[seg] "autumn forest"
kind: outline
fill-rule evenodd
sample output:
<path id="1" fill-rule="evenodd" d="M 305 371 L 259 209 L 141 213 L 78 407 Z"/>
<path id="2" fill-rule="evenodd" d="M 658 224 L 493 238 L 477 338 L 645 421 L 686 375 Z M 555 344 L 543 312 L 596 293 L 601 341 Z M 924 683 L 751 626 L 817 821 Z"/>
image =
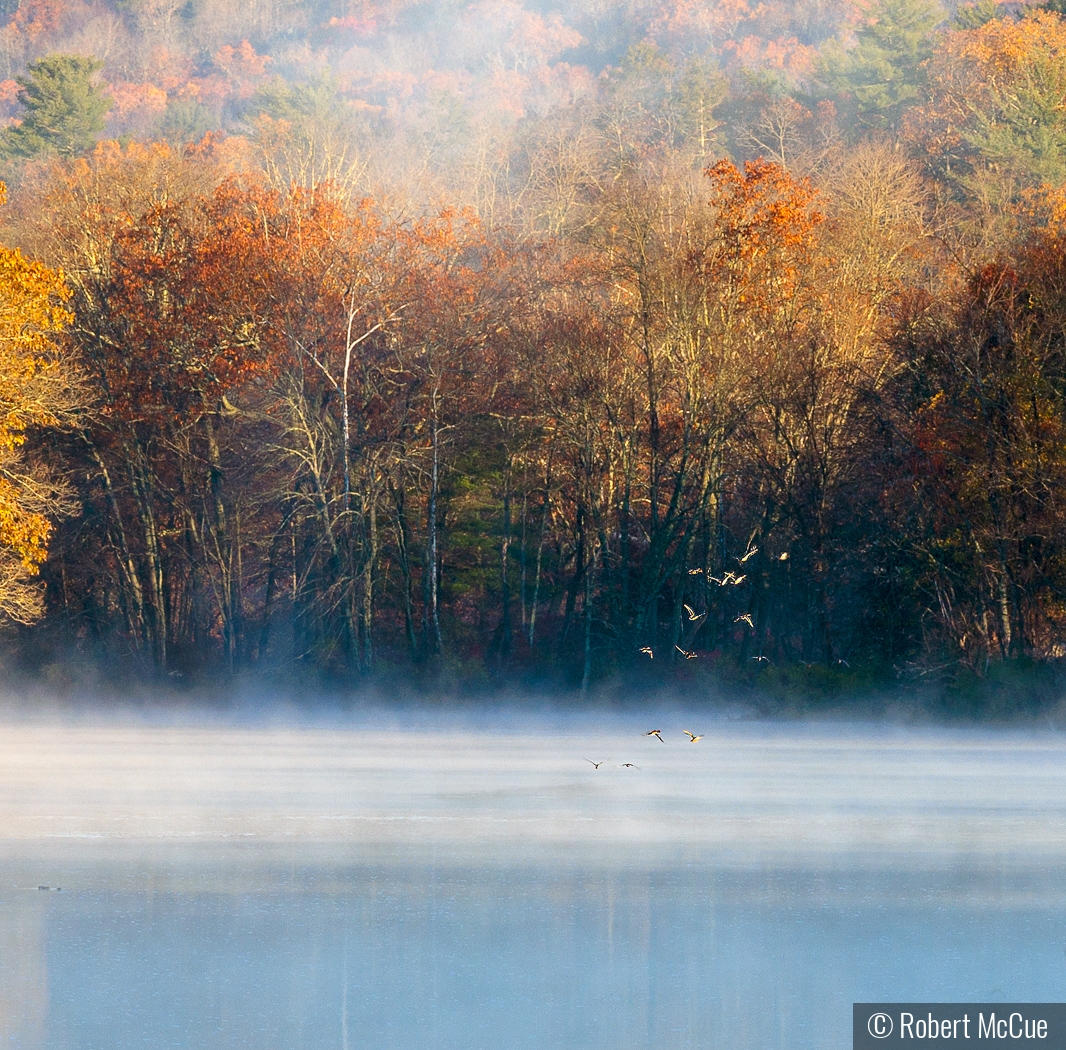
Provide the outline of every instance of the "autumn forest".
<path id="1" fill-rule="evenodd" d="M 0 273 L 0 606 L 14 658 L 37 674 L 82 665 L 173 685 L 254 673 L 357 689 L 363 683 L 484 686 L 738 688 L 819 694 L 874 687 L 946 687 L 1055 673 L 1066 658 L 1066 19 L 1056 5 L 920 0 L 606 0 L 573 5 L 496 0 L 0 0 Z"/>

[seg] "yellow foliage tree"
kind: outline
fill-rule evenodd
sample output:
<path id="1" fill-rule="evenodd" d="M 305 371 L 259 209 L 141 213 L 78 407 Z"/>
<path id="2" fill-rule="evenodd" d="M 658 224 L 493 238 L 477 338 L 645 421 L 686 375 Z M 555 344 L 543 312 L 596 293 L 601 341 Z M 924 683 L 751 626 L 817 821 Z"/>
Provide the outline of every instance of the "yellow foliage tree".
<path id="1" fill-rule="evenodd" d="M 72 318 L 64 306 L 70 295 L 62 275 L 24 257 L 19 251 L 0 246 L 0 618 L 27 624 L 40 616 L 42 605 L 41 589 L 35 578 L 45 557 L 54 519 L 69 511 L 70 499 L 66 486 L 42 462 L 26 453 L 26 437 L 31 430 L 69 424 L 85 401 L 76 369 L 65 358 L 58 338 Z M 0 204 L 5 191 L 0 183 Z"/>

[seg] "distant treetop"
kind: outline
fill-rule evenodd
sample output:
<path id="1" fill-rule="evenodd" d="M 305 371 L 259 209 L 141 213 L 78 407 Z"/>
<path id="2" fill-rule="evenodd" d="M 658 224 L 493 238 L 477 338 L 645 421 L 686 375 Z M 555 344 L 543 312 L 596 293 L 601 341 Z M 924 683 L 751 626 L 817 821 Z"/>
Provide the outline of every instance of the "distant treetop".
<path id="1" fill-rule="evenodd" d="M 10 157 L 32 157 L 47 153 L 71 156 L 90 148 L 105 125 L 104 119 L 112 103 L 95 79 L 104 64 L 95 58 L 86 56 L 53 54 L 29 64 L 27 75 L 17 77 L 19 101 L 24 108 L 20 123 L 6 130 L 0 143 L 3 153 Z"/>
<path id="2" fill-rule="evenodd" d="M 932 31 L 945 17 L 942 8 L 933 0 L 874 0 L 865 23 L 857 32 L 855 46 L 848 51 L 839 46 L 826 49 L 822 71 L 826 84 L 835 92 L 850 99 L 855 116 L 861 125 L 876 128 L 895 128 L 903 111 L 919 97 L 923 80 L 923 65 L 931 56 L 933 49 Z"/>

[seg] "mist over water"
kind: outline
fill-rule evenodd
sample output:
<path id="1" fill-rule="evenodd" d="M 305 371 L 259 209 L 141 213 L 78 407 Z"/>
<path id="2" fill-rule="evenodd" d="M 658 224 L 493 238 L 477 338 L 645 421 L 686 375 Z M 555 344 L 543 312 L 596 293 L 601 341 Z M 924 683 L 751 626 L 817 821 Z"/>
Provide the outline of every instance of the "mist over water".
<path id="1" fill-rule="evenodd" d="M 850 1044 L 850 1002 L 875 999 L 1056 1000 L 1066 991 L 1066 891 L 1061 874 L 1066 847 L 1066 742 L 1057 733 L 730 722 L 681 711 L 641 719 L 589 711 L 542 717 L 504 710 L 491 715 L 363 713 L 353 722 L 282 724 L 163 720 L 7 719 L 0 734 L 0 1045 L 15 1047 L 844 1047 Z M 666 744 L 642 733 L 660 727 Z M 682 729 L 704 734 L 691 745 Z"/>
<path id="2" fill-rule="evenodd" d="M 645 850 L 656 860 L 663 849 L 691 858 L 790 861 L 803 856 L 891 855 L 913 859 L 967 856 L 994 861 L 1066 857 L 1066 742 L 1053 733 L 711 722 L 692 712 L 638 719 L 591 713 L 539 719 L 502 712 L 487 716 L 418 718 L 405 726 L 395 714 L 360 716 L 360 725 L 326 725 L 28 722 L 7 724 L 0 773 L 0 835 L 9 840 L 86 839 L 213 842 L 246 837 L 262 842 L 338 843 L 355 848 L 439 848 L 490 861 L 494 855 L 532 859 L 563 849 L 584 859 Z M 660 727 L 666 744 L 643 732 Z M 693 745 L 682 729 L 704 734 Z"/>

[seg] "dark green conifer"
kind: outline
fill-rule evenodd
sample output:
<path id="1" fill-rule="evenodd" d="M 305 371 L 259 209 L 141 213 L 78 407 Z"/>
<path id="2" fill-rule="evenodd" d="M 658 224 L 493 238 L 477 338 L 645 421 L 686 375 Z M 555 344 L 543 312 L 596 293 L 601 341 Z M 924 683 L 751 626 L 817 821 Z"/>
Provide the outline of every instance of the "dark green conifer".
<path id="1" fill-rule="evenodd" d="M 967 3 L 960 5 L 956 12 L 953 22 L 953 28 L 965 30 L 979 28 L 997 17 L 998 9 L 998 0 L 975 0 L 975 2 Z M 1062 2 L 1062 0 L 1054 0 L 1054 2 Z"/>
<path id="2" fill-rule="evenodd" d="M 871 9 L 869 21 L 858 31 L 855 47 L 845 50 L 837 44 L 827 49 L 823 56 L 822 73 L 827 85 L 836 93 L 848 98 L 859 122 L 871 127 L 891 128 L 896 126 L 902 113 L 919 95 L 922 83 L 922 64 L 932 54 L 932 31 L 944 18 L 941 8 L 932 0 L 878 0 Z"/>
<path id="3" fill-rule="evenodd" d="M 93 57 L 52 54 L 30 64 L 27 75 L 15 78 L 19 84 L 18 99 L 24 108 L 20 124 L 7 129 L 0 143 L 3 153 L 11 157 L 28 158 L 51 152 L 69 157 L 90 148 L 104 127 L 104 118 L 112 103 L 94 79 L 104 64 Z"/>

